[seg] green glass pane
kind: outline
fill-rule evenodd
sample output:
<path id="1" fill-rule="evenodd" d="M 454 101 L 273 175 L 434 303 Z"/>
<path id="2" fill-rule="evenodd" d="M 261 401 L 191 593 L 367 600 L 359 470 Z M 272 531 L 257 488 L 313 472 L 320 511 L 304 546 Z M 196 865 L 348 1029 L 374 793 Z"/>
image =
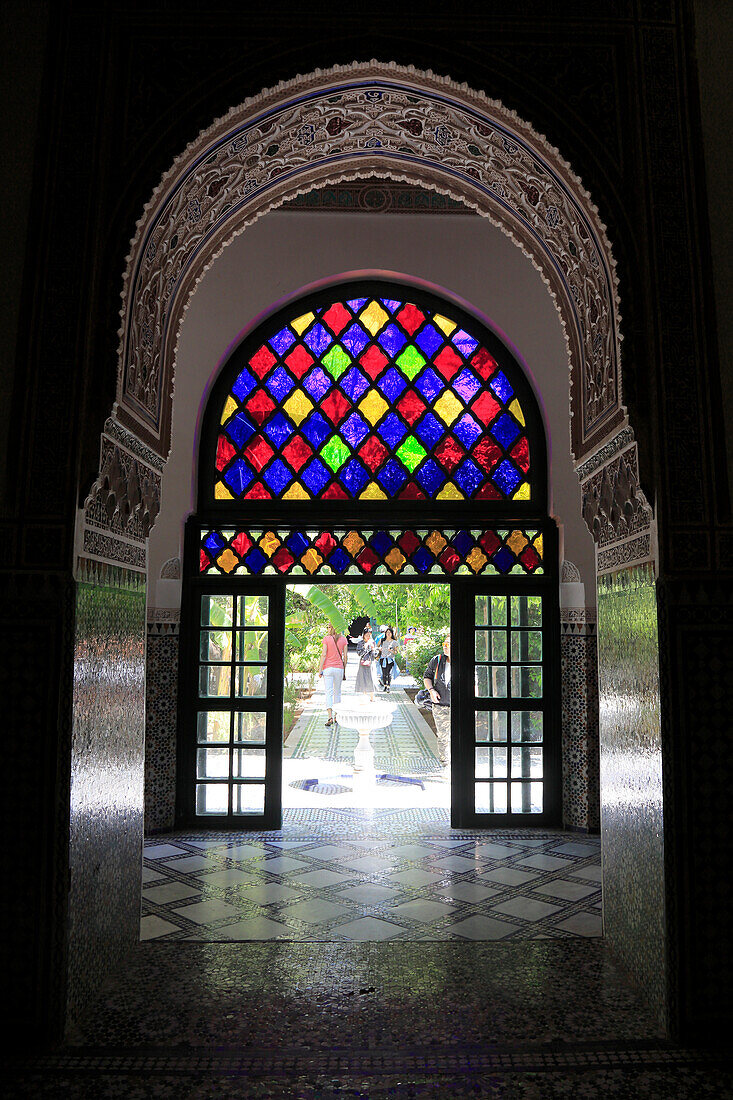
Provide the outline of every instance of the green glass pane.
<path id="1" fill-rule="evenodd" d="M 531 666 L 519 665 L 511 668 L 511 677 L 512 697 L 517 698 L 542 698 L 542 666 Z"/>
<path id="2" fill-rule="evenodd" d="M 322 364 L 331 376 L 337 380 L 347 369 L 350 365 L 352 361 L 350 357 L 339 345 L 334 345 L 322 358 Z"/>
<path id="3" fill-rule="evenodd" d="M 229 662 L 231 658 L 232 634 L 227 630 L 201 630 L 200 635 L 200 660 L 214 663 L 219 662 Z"/>
<path id="4" fill-rule="evenodd" d="M 396 452 L 397 456 L 406 467 L 412 472 L 423 460 L 428 453 L 425 449 L 414 436 L 408 436 Z"/>
<path id="5" fill-rule="evenodd" d="M 502 626 L 507 624 L 507 597 L 482 595 L 475 597 L 475 625 L 483 625 Z"/>
<path id="6" fill-rule="evenodd" d="M 542 661 L 542 635 L 540 631 L 513 631 L 511 641 L 512 662 L 516 663 L 538 661 Z"/>
<path id="7" fill-rule="evenodd" d="M 497 661 L 506 661 L 507 657 L 507 638 L 506 631 L 502 630 L 495 630 L 491 632 L 492 660 Z"/>
<path id="8" fill-rule="evenodd" d="M 323 447 L 320 453 L 330 467 L 335 472 L 339 469 L 349 457 L 351 453 L 349 449 L 343 441 L 337 436 L 333 436 Z"/>
<path id="9" fill-rule="evenodd" d="M 236 660 L 244 662 L 258 662 L 267 660 L 268 652 L 268 631 L 254 629 L 237 632 Z"/>
<path id="10" fill-rule="evenodd" d="M 215 665 L 211 666 L 199 666 L 199 697 L 229 697 L 231 687 L 231 667 L 226 665 Z"/>
<path id="11" fill-rule="evenodd" d="M 234 716 L 234 729 L 233 738 L 234 742 L 264 744 L 266 737 L 266 711 L 247 711 L 245 712 L 236 712 Z"/>
<path id="12" fill-rule="evenodd" d="M 426 365 L 426 360 L 417 348 L 413 345 L 408 345 L 396 360 L 396 363 L 405 375 L 412 380 L 422 369 Z"/>
<path id="13" fill-rule="evenodd" d="M 542 623 L 542 596 L 511 596 L 511 622 L 513 626 L 521 626 L 540 627 Z"/>

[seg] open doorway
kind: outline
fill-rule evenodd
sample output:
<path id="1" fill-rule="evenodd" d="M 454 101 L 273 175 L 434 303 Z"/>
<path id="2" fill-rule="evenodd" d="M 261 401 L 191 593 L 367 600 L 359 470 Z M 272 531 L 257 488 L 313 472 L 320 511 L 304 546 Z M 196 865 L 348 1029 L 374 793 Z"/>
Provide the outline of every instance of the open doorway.
<path id="1" fill-rule="evenodd" d="M 285 673 L 283 723 L 283 809 L 361 810 L 408 809 L 450 809 L 450 663 L 444 658 L 430 669 L 430 662 L 449 647 L 450 587 L 447 583 L 415 584 L 378 583 L 349 585 L 343 584 L 289 585 L 286 592 Z M 439 679 L 442 703 L 428 697 L 425 678 L 426 669 Z"/>

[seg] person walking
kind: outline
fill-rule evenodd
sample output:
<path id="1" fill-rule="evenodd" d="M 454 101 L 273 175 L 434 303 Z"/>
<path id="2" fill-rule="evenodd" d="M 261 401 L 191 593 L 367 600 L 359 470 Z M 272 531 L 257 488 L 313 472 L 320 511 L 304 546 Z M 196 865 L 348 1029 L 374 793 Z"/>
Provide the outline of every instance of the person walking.
<path id="1" fill-rule="evenodd" d="M 443 641 L 442 653 L 435 654 L 426 667 L 423 680 L 424 686 L 429 692 L 433 704 L 432 712 L 435 723 L 438 744 L 439 758 L 446 769 L 450 767 L 451 755 L 451 677 L 450 654 L 450 634 Z"/>
<path id="2" fill-rule="evenodd" d="M 389 693 L 392 675 L 396 664 L 396 652 L 399 644 L 391 627 L 386 626 L 382 636 L 378 641 L 379 655 L 378 659 L 381 672 L 381 680 L 384 692 Z"/>
<path id="3" fill-rule="evenodd" d="M 348 659 L 348 643 L 344 635 L 339 633 L 333 625 L 329 623 L 326 634 L 322 641 L 322 653 L 319 668 L 319 677 L 323 678 L 326 698 L 326 704 L 328 715 L 325 725 L 329 728 L 333 723 L 333 705 L 341 701 L 341 685 L 346 676 L 346 667 Z"/>
<path id="4" fill-rule="evenodd" d="M 360 640 L 357 645 L 357 651 L 359 662 L 354 691 L 369 694 L 370 701 L 374 701 L 374 682 L 372 674 L 372 664 L 378 657 L 378 648 L 372 637 L 371 627 L 367 625 L 364 629 Z"/>

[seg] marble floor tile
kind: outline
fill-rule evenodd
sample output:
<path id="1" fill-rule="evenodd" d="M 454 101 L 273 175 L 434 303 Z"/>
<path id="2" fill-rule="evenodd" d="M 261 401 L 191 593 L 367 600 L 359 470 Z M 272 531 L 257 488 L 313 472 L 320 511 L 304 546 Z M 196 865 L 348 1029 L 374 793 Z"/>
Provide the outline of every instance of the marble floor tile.
<path id="1" fill-rule="evenodd" d="M 141 941 L 151 940 L 178 930 L 176 925 L 155 915 L 149 915 L 141 917 L 140 934 Z"/>
<path id="2" fill-rule="evenodd" d="M 502 939 L 519 930 L 517 926 L 482 915 L 474 915 L 449 927 L 449 931 L 454 935 L 473 940 L 497 940 Z"/>
<path id="3" fill-rule="evenodd" d="M 286 919 L 294 919 L 308 923 L 320 923 L 332 920 L 347 915 L 349 911 L 342 905 L 323 899 L 308 899 L 286 907 L 280 910 L 280 916 Z"/>
<path id="4" fill-rule="evenodd" d="M 390 849 L 390 853 L 391 857 L 403 860 L 418 860 L 434 854 L 433 849 L 418 845 L 408 845 L 398 845 Z"/>
<path id="5" fill-rule="evenodd" d="M 302 884 L 312 888 L 317 888 L 330 887 L 339 884 L 344 885 L 355 878 L 355 875 L 342 872 L 337 872 L 323 869 L 293 876 L 289 881 L 299 885 Z"/>
<path id="6" fill-rule="evenodd" d="M 462 855 L 452 854 L 436 861 L 434 866 L 443 870 L 455 871 L 460 873 L 477 870 L 479 866 L 476 860 Z"/>
<path id="7" fill-rule="evenodd" d="M 158 904 L 180 900 L 201 894 L 201 890 L 183 883 L 177 882 L 172 882 L 162 885 L 143 890 L 143 896 L 145 900 Z"/>
<path id="8" fill-rule="evenodd" d="M 351 849 L 334 845 L 323 845 L 315 848 L 308 848 L 307 855 L 308 858 L 326 861 L 353 858 L 353 853 Z"/>
<path id="9" fill-rule="evenodd" d="M 436 887 L 436 891 L 445 897 L 471 903 L 479 903 L 497 894 L 497 889 L 486 886 L 482 883 L 466 881 L 458 881 Z"/>
<path id="10" fill-rule="evenodd" d="M 572 874 L 576 877 L 600 883 L 602 879 L 602 873 L 600 865 L 593 865 L 572 870 Z"/>
<path id="11" fill-rule="evenodd" d="M 337 927 L 334 931 L 337 936 L 353 941 L 361 941 L 378 942 L 391 939 L 400 934 L 402 930 L 399 926 L 372 916 L 367 916 Z"/>
<path id="12" fill-rule="evenodd" d="M 538 874 L 520 870 L 509 867 L 503 868 L 496 868 L 480 875 L 481 880 L 492 883 L 499 883 L 508 886 L 522 886 L 538 878 Z"/>
<path id="13" fill-rule="evenodd" d="M 361 885 L 350 887 L 340 890 L 338 896 L 342 896 L 359 904 L 372 905 L 381 904 L 394 898 L 400 892 L 396 889 L 374 883 L 366 883 Z"/>
<path id="14" fill-rule="evenodd" d="M 343 866 L 365 874 L 373 873 L 377 871 L 381 871 L 388 873 L 390 865 L 383 857 L 371 855 L 343 861 Z"/>
<path id="15" fill-rule="evenodd" d="M 261 881 L 253 874 L 238 868 L 226 867 L 220 870 L 212 871 L 199 875 L 199 880 L 202 886 L 223 888 L 250 885 Z"/>
<path id="16" fill-rule="evenodd" d="M 303 891 L 278 883 L 256 883 L 249 885 L 241 892 L 240 897 L 244 900 L 259 905 L 266 905 L 278 902 L 288 902 L 298 897 Z"/>
<path id="17" fill-rule="evenodd" d="M 562 869 L 567 870 L 572 869 L 573 865 L 571 861 L 559 857 L 543 854 L 539 854 L 522 859 L 517 861 L 516 866 L 522 868 L 529 868 L 541 870 L 557 871 Z"/>
<path id="18" fill-rule="evenodd" d="M 141 881 L 143 885 L 148 883 L 165 881 L 165 875 L 162 874 L 147 867 L 143 867 L 142 872 Z"/>
<path id="19" fill-rule="evenodd" d="M 592 857 L 600 854 L 600 843 L 582 842 L 567 842 L 551 846 L 549 852 L 563 855 L 582 856 Z"/>
<path id="20" fill-rule="evenodd" d="M 394 873 L 390 875 L 391 879 L 407 887 L 420 887 L 434 885 L 439 881 L 439 876 L 432 872 L 419 868 L 411 868 L 406 870 Z"/>
<path id="21" fill-rule="evenodd" d="M 424 922 L 430 922 L 445 918 L 455 912 L 455 907 L 444 903 L 423 898 L 419 898 L 397 905 L 390 910 L 390 915 L 399 920 L 405 917 L 409 919 Z"/>
<path id="22" fill-rule="evenodd" d="M 216 937 L 221 940 L 246 941 L 260 941 L 269 940 L 282 936 L 287 936 L 289 931 L 287 927 L 281 923 L 262 916 L 241 920 L 235 923 L 223 926 L 216 930 Z"/>
<path id="23" fill-rule="evenodd" d="M 174 913 L 188 920 L 201 925 L 217 921 L 226 917 L 238 915 L 238 909 L 229 903 L 219 899 L 209 899 L 197 903 L 173 909 Z"/>
<path id="24" fill-rule="evenodd" d="M 600 937 L 602 934 L 602 916 L 600 912 L 582 912 L 574 914 L 565 920 L 555 926 L 579 936 L 594 937 Z"/>
<path id="25" fill-rule="evenodd" d="M 189 856 L 173 861 L 172 859 L 163 865 L 171 870 L 187 873 L 215 869 L 216 864 L 205 856 L 199 855 Z"/>
<path id="26" fill-rule="evenodd" d="M 489 843 L 481 843 L 477 845 L 475 851 L 478 858 L 502 859 L 507 857 L 520 856 L 524 850 L 520 847 L 505 845 L 491 842 Z"/>
<path id="27" fill-rule="evenodd" d="M 534 892 L 556 898 L 560 898 L 570 901 L 577 901 L 596 893 L 598 888 L 593 885 L 584 885 L 580 883 L 562 880 L 558 880 L 544 885 L 534 887 Z"/>
<path id="28" fill-rule="evenodd" d="M 308 865 L 301 859 L 296 859 L 289 856 L 274 856 L 265 860 L 262 868 L 271 874 L 279 874 L 292 871 L 301 870 L 306 870 Z"/>
<path id="29" fill-rule="evenodd" d="M 508 901 L 491 906 L 491 913 L 500 913 L 530 921 L 536 921 L 560 911 L 559 906 L 525 897 L 515 897 Z"/>
<path id="30" fill-rule="evenodd" d="M 171 844 L 154 844 L 145 845 L 144 855 L 147 859 L 160 859 L 169 856 L 183 855 L 185 850 Z"/>

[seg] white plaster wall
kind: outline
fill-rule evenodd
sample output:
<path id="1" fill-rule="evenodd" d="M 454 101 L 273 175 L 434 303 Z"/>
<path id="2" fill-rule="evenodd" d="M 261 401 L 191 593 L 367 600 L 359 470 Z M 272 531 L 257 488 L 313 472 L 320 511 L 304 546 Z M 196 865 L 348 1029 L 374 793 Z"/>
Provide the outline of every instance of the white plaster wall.
<path id="1" fill-rule="evenodd" d="M 484 218 L 447 215 L 376 215 L 276 211 L 262 218 L 228 246 L 203 279 L 192 298 L 182 326 L 176 372 L 171 454 L 164 473 L 161 510 L 149 542 L 149 591 L 153 600 L 162 565 L 170 558 L 182 554 L 184 520 L 195 508 L 195 476 L 198 420 L 203 401 L 228 346 L 266 310 L 315 282 L 362 270 L 396 273 L 433 284 L 464 300 L 467 306 L 482 313 L 506 336 L 528 366 L 544 412 L 550 451 L 551 511 L 561 525 L 561 555 L 577 564 L 588 593 L 595 592 L 593 544 L 581 516 L 580 490 L 570 457 L 568 358 L 559 318 L 548 290 L 531 263 L 509 239 Z"/>

